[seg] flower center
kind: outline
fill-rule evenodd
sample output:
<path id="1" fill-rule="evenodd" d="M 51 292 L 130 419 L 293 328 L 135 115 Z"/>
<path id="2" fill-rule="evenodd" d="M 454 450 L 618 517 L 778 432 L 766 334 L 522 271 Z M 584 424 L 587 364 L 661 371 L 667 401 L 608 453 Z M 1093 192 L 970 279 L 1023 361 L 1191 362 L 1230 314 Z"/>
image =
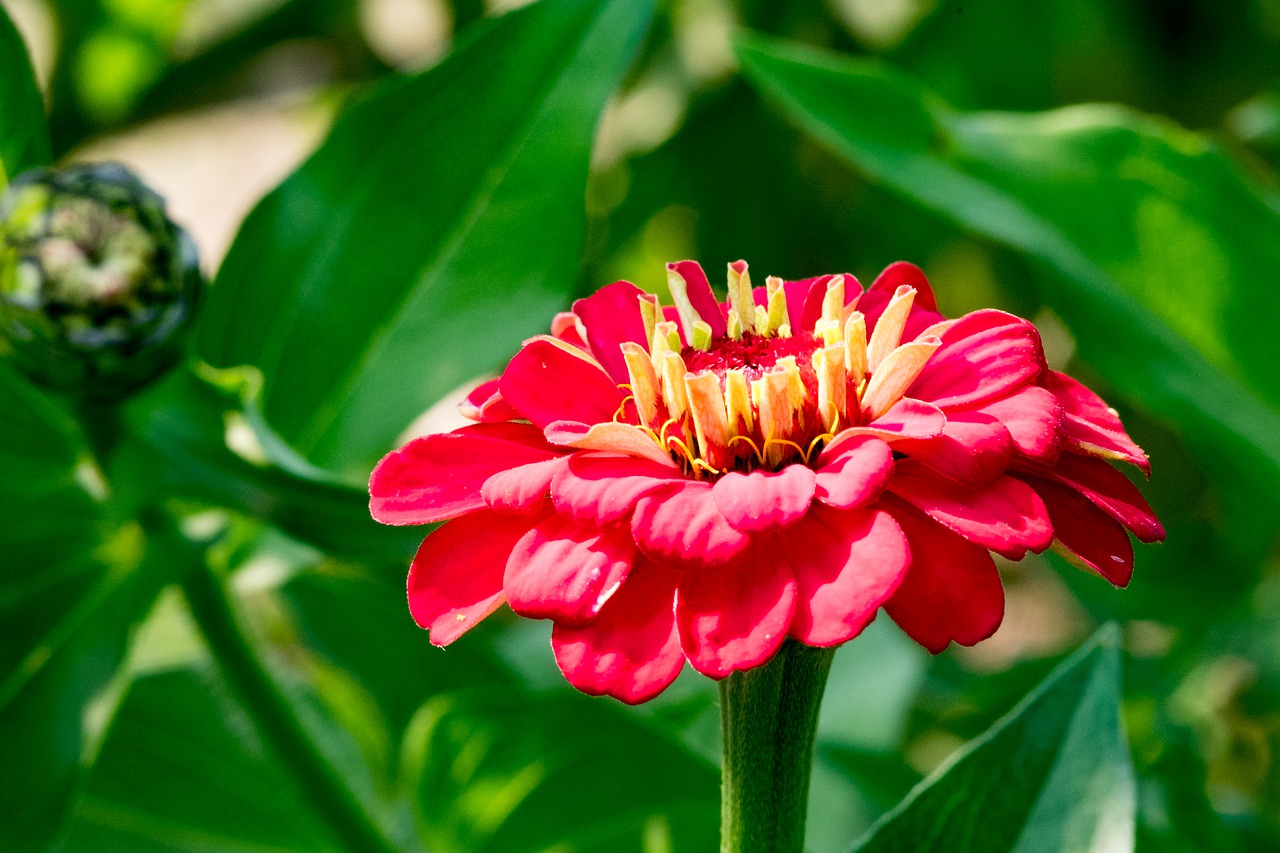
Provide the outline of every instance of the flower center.
<path id="1" fill-rule="evenodd" d="M 729 307 L 724 322 L 725 334 L 713 334 L 709 320 L 692 303 L 686 282 L 673 267 L 668 267 L 670 285 L 681 323 L 666 321 L 655 296 L 640 296 L 649 348 L 630 343 L 623 345 L 634 412 L 624 404 L 619 416 L 638 425 L 693 476 L 713 478 L 732 470 L 777 469 L 790 464 L 809 464 L 826 442 L 845 429 L 871 424 L 899 401 L 941 342 L 930 334 L 904 344 L 900 339 L 914 299 L 914 288 L 901 286 L 884 309 L 868 341 L 865 317 L 856 308 L 856 300 L 846 306 L 843 275 L 827 281 L 822 313 L 812 329 L 792 329 L 781 279 L 768 278 L 763 306 L 756 304 L 744 261 L 729 265 Z M 715 302 L 703 280 L 700 303 Z"/>

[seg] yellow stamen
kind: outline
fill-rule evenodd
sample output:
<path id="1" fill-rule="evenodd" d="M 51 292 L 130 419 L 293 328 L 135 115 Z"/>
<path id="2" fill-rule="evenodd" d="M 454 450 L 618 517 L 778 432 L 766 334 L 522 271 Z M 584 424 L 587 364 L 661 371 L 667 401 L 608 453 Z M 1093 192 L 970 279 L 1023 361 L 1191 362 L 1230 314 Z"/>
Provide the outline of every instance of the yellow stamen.
<path id="1" fill-rule="evenodd" d="M 635 395 L 629 395 L 624 398 L 615 411 L 611 419 L 615 423 L 623 422 L 626 405 L 629 402 L 635 402 Z M 619 386 L 623 388 L 627 386 Z"/>
<path id="2" fill-rule="evenodd" d="M 872 374 L 861 402 L 863 416 L 869 420 L 874 420 L 889 410 L 903 395 L 918 376 L 933 353 L 942 343 L 935 336 L 898 346 L 883 360 L 879 368 Z"/>
<path id="3" fill-rule="evenodd" d="M 664 399 L 671 417 L 681 420 L 688 410 L 688 399 L 684 383 L 684 376 L 688 371 L 682 358 L 676 352 L 667 352 L 664 356 L 662 375 L 662 384 Z"/>
<path id="4" fill-rule="evenodd" d="M 906 284 L 898 287 L 873 330 L 868 348 L 868 369 L 874 373 L 885 358 L 898 346 L 914 300 L 916 290 Z"/>
<path id="5" fill-rule="evenodd" d="M 843 341 L 844 333 L 839 320 L 837 319 L 820 319 L 816 322 L 814 332 L 815 336 L 822 340 L 825 345 L 829 345 Z"/>
<path id="6" fill-rule="evenodd" d="M 709 350 L 712 336 L 712 330 L 710 325 L 704 321 L 700 319 L 694 322 L 691 341 L 693 348 L 704 351 Z"/>
<path id="7" fill-rule="evenodd" d="M 860 384 L 867 371 L 867 342 L 865 320 L 864 316 L 859 312 L 854 312 L 846 322 L 844 332 L 846 364 L 846 370 L 849 383 L 856 387 Z"/>
<path id="8" fill-rule="evenodd" d="M 648 425 L 657 419 L 657 403 L 660 393 L 658 378 L 651 359 L 641 346 L 632 342 L 626 342 L 621 345 L 621 349 L 630 379 L 630 385 L 636 404 L 641 423 Z"/>
<path id="9" fill-rule="evenodd" d="M 712 466 L 720 466 L 726 464 L 729 430 L 724 396 L 721 391 L 719 378 L 712 371 L 702 371 L 696 374 L 688 373 L 683 377 L 697 439 L 703 455 Z"/>
<path id="10" fill-rule="evenodd" d="M 686 280 L 669 264 L 667 269 L 668 285 L 687 340 L 695 341 L 695 324 L 702 320 L 701 316 L 692 304 L 688 294 L 688 286 Z"/>
<path id="11" fill-rule="evenodd" d="M 791 448 L 801 455 L 802 459 L 808 464 L 808 459 L 804 448 L 797 443 L 791 440 L 776 438 L 770 438 L 765 441 L 766 456 L 772 444 Z M 781 461 L 782 454 L 778 453 L 778 461 Z M 777 462 L 772 463 L 777 465 Z"/>
<path id="12" fill-rule="evenodd" d="M 842 341 L 817 351 L 813 355 L 813 362 L 818 381 L 817 401 L 819 414 L 826 431 L 834 432 L 846 410 L 847 389 L 844 345 Z"/>
<path id="13" fill-rule="evenodd" d="M 725 372 L 725 386 L 724 390 L 728 425 L 731 432 L 740 436 L 753 430 L 754 420 L 749 387 L 744 373 L 741 369 L 731 369 Z"/>
<path id="14" fill-rule="evenodd" d="M 645 331 L 645 341 L 652 341 L 656 324 L 662 317 L 662 311 L 658 297 L 653 294 L 643 293 L 637 296 Z"/>
<path id="15" fill-rule="evenodd" d="M 789 320 L 785 296 L 783 288 L 783 282 L 779 277 L 770 276 L 766 280 L 768 298 L 767 319 L 767 331 L 776 333 L 784 324 L 789 325 Z"/>
<path id="16" fill-rule="evenodd" d="M 735 435 L 728 441 L 731 448 L 733 444 L 740 441 L 746 443 L 750 446 L 756 457 L 759 464 L 764 464 L 764 455 L 762 451 L 750 437 L 746 435 Z"/>
<path id="17" fill-rule="evenodd" d="M 754 318 L 754 305 L 750 278 L 746 262 L 740 260 L 728 265 L 727 284 L 727 289 L 731 310 L 735 310 L 740 318 Z"/>
<path id="18" fill-rule="evenodd" d="M 726 322 L 727 324 L 727 334 L 730 339 L 737 340 L 741 339 L 743 334 L 743 327 L 741 317 L 736 309 L 730 308 L 727 312 Z"/>
<path id="19" fill-rule="evenodd" d="M 821 321 L 829 323 L 833 322 L 839 327 L 843 311 L 845 299 L 845 280 L 843 275 L 836 275 L 828 282 L 823 300 Z"/>
<path id="20" fill-rule="evenodd" d="M 760 431 L 766 438 L 765 457 L 766 465 L 775 466 L 781 461 L 783 455 L 774 448 L 769 448 L 769 441 L 790 436 L 795 432 L 796 425 L 795 420 L 796 410 L 790 399 L 791 395 L 790 382 L 785 370 L 774 370 L 751 384 L 756 409 L 758 413 Z"/>

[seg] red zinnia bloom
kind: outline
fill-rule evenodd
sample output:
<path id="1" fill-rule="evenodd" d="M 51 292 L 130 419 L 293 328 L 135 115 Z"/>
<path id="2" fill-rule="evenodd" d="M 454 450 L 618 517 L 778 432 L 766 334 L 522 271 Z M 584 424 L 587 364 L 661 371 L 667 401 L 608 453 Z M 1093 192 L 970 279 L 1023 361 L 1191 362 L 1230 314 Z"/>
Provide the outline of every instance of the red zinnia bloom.
<path id="1" fill-rule="evenodd" d="M 500 377 L 477 388 L 463 408 L 477 424 L 415 440 L 383 459 L 370 479 L 372 515 L 389 525 L 447 522 L 425 539 L 408 574 L 409 609 L 437 645 L 446 646 L 506 601 L 518 615 L 553 620 L 552 648 L 562 672 L 578 689 L 635 703 L 654 697 L 676 677 L 685 660 L 714 679 L 767 662 L 787 636 L 812 646 L 832 646 L 856 637 L 882 605 L 907 633 L 931 651 L 979 641 L 994 633 L 1003 616 L 1003 590 L 989 550 L 1015 560 L 1054 544 L 1074 561 L 1122 587 L 1130 578 L 1134 554 L 1126 529 L 1144 542 L 1162 539 L 1165 532 L 1135 487 L 1106 460 L 1121 459 L 1149 472 L 1147 457 L 1127 435 L 1115 413 L 1083 385 L 1046 367 L 1038 331 L 1025 320 L 992 309 L 945 319 L 921 270 L 905 262 L 892 265 L 865 291 L 850 274 L 751 287 L 745 262 L 729 265 L 727 302 L 719 303 L 698 263 L 667 265 L 674 308 L 624 281 L 607 286 L 556 318 L 551 334 L 527 340 Z"/>

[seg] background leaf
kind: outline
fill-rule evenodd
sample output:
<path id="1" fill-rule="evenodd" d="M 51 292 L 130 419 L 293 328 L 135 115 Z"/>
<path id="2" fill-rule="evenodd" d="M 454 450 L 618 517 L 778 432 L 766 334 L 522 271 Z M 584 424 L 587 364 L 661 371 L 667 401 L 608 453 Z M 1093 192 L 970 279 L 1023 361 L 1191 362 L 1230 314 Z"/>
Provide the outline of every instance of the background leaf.
<path id="1" fill-rule="evenodd" d="M 1228 495 L 1245 483 L 1254 494 L 1272 493 L 1280 483 L 1280 384 L 1270 320 L 1280 309 L 1280 292 L 1273 288 L 1239 288 L 1234 282 L 1265 280 L 1280 263 L 1280 206 L 1248 183 L 1230 159 L 1209 140 L 1120 107 L 1080 106 L 1043 114 L 956 113 L 911 79 L 880 64 L 843 60 L 782 43 L 747 39 L 738 49 L 749 77 L 813 134 L 874 178 L 959 223 L 1028 255 L 1055 272 L 1048 299 L 1074 332 L 1080 351 L 1115 387 L 1185 431 Z"/>
<path id="2" fill-rule="evenodd" d="M 126 448 L 128 462 L 114 466 L 117 477 L 128 476 L 154 497 L 181 495 L 224 506 L 272 524 L 296 539 L 340 557 L 377 559 L 400 562 L 410 559 L 424 535 L 423 529 L 383 527 L 368 515 L 368 492 L 362 487 L 350 485 L 320 471 L 283 467 L 267 460 L 250 461 L 229 450 L 226 440 L 228 419 L 238 418 L 245 431 L 251 429 L 240 415 L 240 396 L 211 384 L 189 369 L 180 369 L 129 407 L 127 416 L 133 434 L 141 440 Z"/>
<path id="3" fill-rule="evenodd" d="M 409 421 L 448 390 L 498 364 L 524 337 L 542 330 L 573 289 L 585 219 L 583 192 L 596 118 L 638 45 L 652 10 L 652 2 L 548 0 L 482 25 L 441 65 L 417 77 L 388 81 L 342 115 L 322 149 L 249 215 L 210 295 L 200 341 L 203 356 L 217 366 L 254 365 L 265 377 L 263 409 L 272 428 L 312 461 L 361 479 Z"/>
<path id="4" fill-rule="evenodd" d="M 50 159 L 50 144 L 42 100 L 34 78 L 25 45 L 4 8 L 0 5 L 0 189 L 6 184 L 8 179 L 27 169 L 46 164 Z"/>
<path id="5" fill-rule="evenodd" d="M 65 848 L 70 853 L 97 851 L 233 851 L 249 853 L 290 850 L 317 853 L 341 849 L 322 819 L 315 815 L 297 785 L 207 661 L 148 675 L 133 685 L 99 759 Z"/>
<path id="6" fill-rule="evenodd" d="M 49 847 L 57 837 L 78 787 L 84 756 L 91 756 L 114 707 L 110 686 L 125 653 L 131 629 L 145 615 L 169 570 L 170 555 L 151 554 L 144 560 L 145 539 L 136 524 L 112 530 L 84 483 L 100 477 L 84 455 L 75 422 L 0 362 L 0 519 L 0 609 L 0 743 L 0 811 L 9 817 L 0 823 L 0 849 L 40 851 Z"/>
<path id="7" fill-rule="evenodd" d="M 1120 717 L 1120 666 L 1118 630 L 1110 626 L 1059 667 L 1013 711 L 917 787 L 855 847 L 857 852 L 939 850 L 981 853 L 1056 851 L 1060 853 L 1117 853 L 1134 848 L 1135 782 Z"/>

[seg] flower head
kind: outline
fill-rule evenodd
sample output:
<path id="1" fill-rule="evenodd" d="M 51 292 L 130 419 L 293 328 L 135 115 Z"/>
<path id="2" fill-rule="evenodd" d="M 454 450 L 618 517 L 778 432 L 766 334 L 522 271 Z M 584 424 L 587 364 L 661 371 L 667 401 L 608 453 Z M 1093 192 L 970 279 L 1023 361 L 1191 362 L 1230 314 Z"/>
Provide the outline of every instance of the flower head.
<path id="1" fill-rule="evenodd" d="M 426 538 L 409 573 L 410 612 L 437 645 L 447 645 L 506 601 L 518 615 L 553 620 L 552 646 L 561 671 L 579 689 L 636 703 L 651 698 L 672 682 L 685 662 L 714 679 L 767 662 L 788 636 L 813 647 L 841 644 L 861 632 L 882 606 L 908 634 L 933 652 L 990 637 L 1003 616 L 1003 589 L 990 551 L 1014 560 L 1052 546 L 1119 587 L 1128 583 L 1134 559 L 1127 529 L 1143 542 L 1163 539 L 1164 531 L 1134 486 L 1107 461 L 1123 460 L 1149 472 L 1146 455 L 1129 439 L 1114 412 L 1084 386 L 1047 368 L 1035 326 L 1001 311 L 979 311 L 951 321 L 940 315 L 924 273 L 906 262 L 889 266 L 866 291 L 848 274 L 752 287 L 745 262 L 728 265 L 728 300 L 719 302 L 700 266 L 687 260 L 667 266 L 674 307 L 624 281 L 607 286 L 555 319 L 550 334 L 527 340 L 499 378 L 481 385 L 463 406 L 474 425 L 415 440 L 383 459 L 371 477 L 372 513 L 389 525 L 447 522 Z"/>

